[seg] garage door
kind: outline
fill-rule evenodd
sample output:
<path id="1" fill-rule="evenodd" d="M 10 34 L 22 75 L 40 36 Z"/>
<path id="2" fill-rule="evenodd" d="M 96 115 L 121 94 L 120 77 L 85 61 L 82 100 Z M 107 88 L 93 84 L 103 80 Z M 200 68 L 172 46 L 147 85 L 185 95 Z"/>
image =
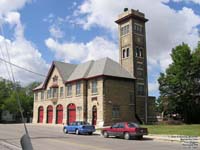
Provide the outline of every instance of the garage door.
<path id="1" fill-rule="evenodd" d="M 62 124 L 63 122 L 63 106 L 62 105 L 58 105 L 56 109 L 56 123 L 58 124 Z"/>
<path id="2" fill-rule="evenodd" d="M 47 108 L 47 123 L 52 123 L 53 117 L 53 108 L 50 104 Z"/>
<path id="3" fill-rule="evenodd" d="M 72 123 L 72 122 L 76 121 L 76 108 L 75 104 L 69 104 L 67 109 L 68 111 L 68 119 L 67 117 L 68 123 Z"/>
<path id="4" fill-rule="evenodd" d="M 38 109 L 38 123 L 43 123 L 43 114 L 44 110 L 42 106 L 41 105 Z"/>

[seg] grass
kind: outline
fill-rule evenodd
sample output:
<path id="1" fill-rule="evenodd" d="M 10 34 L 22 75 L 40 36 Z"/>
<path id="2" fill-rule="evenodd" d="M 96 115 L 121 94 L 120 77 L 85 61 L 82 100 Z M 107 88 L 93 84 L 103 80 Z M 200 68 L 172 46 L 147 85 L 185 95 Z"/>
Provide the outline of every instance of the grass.
<path id="1" fill-rule="evenodd" d="M 144 127 L 148 128 L 149 134 L 154 134 L 171 135 L 181 135 L 196 136 L 200 136 L 200 124 L 198 125 L 142 125 L 142 127 Z"/>

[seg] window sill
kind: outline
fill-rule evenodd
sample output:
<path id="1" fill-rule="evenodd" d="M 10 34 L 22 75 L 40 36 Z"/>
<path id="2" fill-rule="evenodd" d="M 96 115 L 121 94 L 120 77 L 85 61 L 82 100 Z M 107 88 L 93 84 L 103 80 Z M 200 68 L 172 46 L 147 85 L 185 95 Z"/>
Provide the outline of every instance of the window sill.
<path id="1" fill-rule="evenodd" d="M 81 95 L 82 94 L 77 94 L 76 97 L 80 97 Z"/>
<path id="2" fill-rule="evenodd" d="M 92 93 L 92 97 L 94 95 L 98 95 L 98 91 L 97 93 Z"/>
<path id="3" fill-rule="evenodd" d="M 71 96 L 66 96 L 66 98 L 72 98 L 72 94 Z"/>

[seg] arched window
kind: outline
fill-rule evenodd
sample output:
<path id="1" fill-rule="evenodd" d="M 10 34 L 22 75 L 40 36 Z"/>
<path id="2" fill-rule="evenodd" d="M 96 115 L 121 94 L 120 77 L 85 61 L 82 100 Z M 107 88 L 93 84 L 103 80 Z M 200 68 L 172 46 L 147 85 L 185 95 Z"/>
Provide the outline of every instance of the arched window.
<path id="1" fill-rule="evenodd" d="M 143 57 L 143 48 L 140 48 L 140 57 Z"/>
<path id="2" fill-rule="evenodd" d="M 140 50 L 137 46 L 136 49 L 136 57 L 140 57 Z"/>
<path id="3" fill-rule="evenodd" d="M 125 58 L 126 52 L 125 48 L 124 50 L 123 48 L 122 54 L 122 58 Z"/>
<path id="4" fill-rule="evenodd" d="M 126 57 L 129 57 L 129 48 L 127 48 L 126 51 Z"/>

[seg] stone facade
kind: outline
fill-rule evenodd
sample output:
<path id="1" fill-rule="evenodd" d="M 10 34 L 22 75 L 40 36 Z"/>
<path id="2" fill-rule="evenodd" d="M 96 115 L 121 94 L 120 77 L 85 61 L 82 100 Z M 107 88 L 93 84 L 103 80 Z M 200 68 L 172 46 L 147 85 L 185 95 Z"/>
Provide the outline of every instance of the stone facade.
<path id="1" fill-rule="evenodd" d="M 66 85 L 70 83 L 63 83 L 62 79 L 56 67 L 55 66 L 50 76 L 45 89 L 41 90 L 35 90 L 34 110 L 33 123 L 47 123 L 47 106 L 53 106 L 53 119 L 52 123 L 56 125 L 56 109 L 58 105 L 63 105 L 63 116 L 62 123 L 66 124 L 68 119 L 67 108 L 69 104 L 75 104 L 76 108 L 76 121 L 81 120 L 80 121 L 84 120 L 92 124 L 93 122 L 93 107 L 96 107 L 97 115 L 96 125 L 98 126 L 109 125 L 117 121 L 135 121 L 134 108 L 134 96 L 131 102 L 130 96 L 135 94 L 133 93 L 134 89 L 134 79 L 128 79 L 109 77 L 104 76 L 100 77 L 96 77 L 91 79 L 74 81 L 71 83 L 72 87 L 72 95 L 67 97 Z M 54 84 L 52 80 L 54 76 L 58 77 L 57 87 L 58 93 L 56 98 L 48 98 L 48 91 L 52 86 Z M 113 117 L 113 106 L 119 106 L 120 111 L 118 117 Z M 43 106 L 43 117 L 42 122 L 39 122 L 39 107 Z M 81 91 L 79 95 L 76 95 L 76 84 L 77 82 L 81 83 Z M 97 90 L 94 94 L 92 91 L 92 83 L 95 79 L 97 82 Z M 64 86 L 63 96 L 60 96 L 60 88 Z M 45 98 L 41 99 L 41 92 L 44 92 L 44 97 Z"/>

